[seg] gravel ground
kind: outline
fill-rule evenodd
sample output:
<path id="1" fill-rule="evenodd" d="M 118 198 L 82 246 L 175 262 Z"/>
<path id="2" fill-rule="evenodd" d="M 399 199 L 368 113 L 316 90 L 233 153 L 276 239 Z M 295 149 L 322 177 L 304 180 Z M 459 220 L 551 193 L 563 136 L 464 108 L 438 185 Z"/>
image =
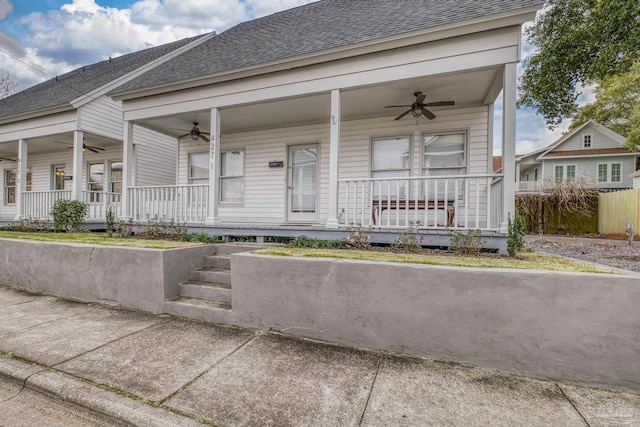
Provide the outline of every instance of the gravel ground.
<path id="1" fill-rule="evenodd" d="M 637 244 L 633 246 L 629 246 L 627 241 L 622 241 L 581 238 L 574 238 L 534 237 L 529 236 L 526 240 L 527 246 L 533 250 L 601 264 L 631 271 L 640 272 L 640 248 Z"/>

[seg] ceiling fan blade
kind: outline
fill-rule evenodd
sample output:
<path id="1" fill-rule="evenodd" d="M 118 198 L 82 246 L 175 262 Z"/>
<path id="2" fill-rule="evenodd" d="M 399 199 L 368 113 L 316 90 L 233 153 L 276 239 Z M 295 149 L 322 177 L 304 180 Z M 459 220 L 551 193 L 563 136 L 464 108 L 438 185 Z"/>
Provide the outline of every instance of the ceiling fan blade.
<path id="1" fill-rule="evenodd" d="M 85 149 L 97 154 L 98 153 L 100 152 L 93 147 L 85 146 Z"/>
<path id="2" fill-rule="evenodd" d="M 386 106 L 383 108 L 404 108 L 411 107 L 411 105 L 396 105 L 392 106 Z"/>
<path id="3" fill-rule="evenodd" d="M 429 110 L 423 107 L 422 109 L 423 115 L 425 115 L 428 119 L 432 120 L 436 118 L 436 116 Z"/>
<path id="4" fill-rule="evenodd" d="M 182 135 L 178 136 L 179 140 L 180 139 L 187 137 L 191 135 L 191 133 L 189 133 Z"/>
<path id="5" fill-rule="evenodd" d="M 0 157 L 0 161 L 6 161 L 15 162 L 18 160 L 6 158 L 2 157 Z"/>
<path id="6" fill-rule="evenodd" d="M 410 109 L 408 110 L 394 119 L 395 120 L 399 120 L 408 114 L 413 110 Z"/>
<path id="7" fill-rule="evenodd" d="M 422 104 L 426 97 L 426 95 L 421 93 L 418 93 L 418 95 L 416 95 L 416 103 Z"/>
<path id="8" fill-rule="evenodd" d="M 199 137 L 205 141 L 206 142 L 210 142 L 210 139 L 202 133 L 200 133 Z"/>
<path id="9" fill-rule="evenodd" d="M 96 150 L 105 151 L 105 149 L 100 147 L 94 146 L 85 146 L 88 148 L 94 149 Z"/>
<path id="10" fill-rule="evenodd" d="M 429 106 L 433 107 L 438 106 L 450 106 L 455 105 L 455 102 L 453 101 L 442 101 L 440 102 L 433 102 L 424 104 L 424 106 Z"/>

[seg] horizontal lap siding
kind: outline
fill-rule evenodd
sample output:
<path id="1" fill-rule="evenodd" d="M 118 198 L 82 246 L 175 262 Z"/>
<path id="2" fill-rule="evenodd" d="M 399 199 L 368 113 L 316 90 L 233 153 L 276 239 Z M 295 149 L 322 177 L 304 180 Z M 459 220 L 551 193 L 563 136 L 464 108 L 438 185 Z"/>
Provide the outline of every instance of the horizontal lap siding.
<path id="1" fill-rule="evenodd" d="M 221 138 L 221 150 L 245 149 L 245 200 L 242 206 L 220 206 L 219 213 L 222 220 L 228 222 L 270 222 L 278 223 L 286 221 L 286 199 L 287 145 L 320 143 L 320 173 L 319 177 L 320 205 L 320 222 L 325 223 L 328 218 L 329 166 L 329 123 L 243 133 L 223 134 Z M 438 118 L 432 121 L 420 117 L 418 125 L 414 119 L 394 121 L 394 117 L 387 117 L 346 121 L 342 122 L 340 158 L 340 179 L 370 177 L 370 139 L 379 136 L 407 135 L 412 137 L 412 177 L 421 175 L 420 141 L 422 134 L 428 132 L 469 131 L 468 164 L 468 174 L 486 174 L 488 169 L 488 107 L 475 107 L 437 112 Z M 180 143 L 178 184 L 188 184 L 188 154 L 208 151 L 208 144 L 201 142 L 196 143 L 184 138 Z M 286 167 L 279 169 L 270 169 L 267 164 L 273 160 L 284 161 Z M 482 200 L 486 200 L 486 188 L 481 192 Z"/>
<path id="2" fill-rule="evenodd" d="M 124 129 L 123 126 L 121 103 L 112 100 L 104 96 L 102 96 L 84 105 L 79 108 L 81 127 L 83 131 L 111 138 L 122 141 Z"/>
<path id="3" fill-rule="evenodd" d="M 576 165 L 576 175 L 587 177 L 590 181 L 598 184 L 599 187 L 610 188 L 632 188 L 632 179 L 627 176 L 635 171 L 635 156 L 629 155 L 627 156 L 594 157 L 578 158 L 570 158 L 544 159 L 544 177 L 545 181 L 553 181 L 555 178 L 555 166 L 560 165 Z M 602 164 L 610 165 L 612 163 L 621 163 L 621 177 L 622 181 L 618 183 L 597 183 L 597 165 Z"/>
<path id="4" fill-rule="evenodd" d="M 176 185 L 176 163 L 178 142 L 176 138 L 170 137 L 148 129 L 143 128 L 138 126 L 134 126 L 135 160 L 135 185 L 140 186 L 171 185 Z"/>

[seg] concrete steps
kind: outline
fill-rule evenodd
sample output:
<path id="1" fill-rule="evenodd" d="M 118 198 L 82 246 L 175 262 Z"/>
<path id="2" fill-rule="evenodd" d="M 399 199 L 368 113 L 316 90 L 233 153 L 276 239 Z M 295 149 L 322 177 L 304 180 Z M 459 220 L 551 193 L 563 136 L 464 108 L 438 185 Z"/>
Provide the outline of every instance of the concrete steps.
<path id="1" fill-rule="evenodd" d="M 179 294 L 181 297 L 211 301 L 231 305 L 231 288 L 229 284 L 204 282 L 191 280 L 180 284 L 180 289 Z"/>
<path id="2" fill-rule="evenodd" d="M 231 286 L 231 270 L 229 269 L 203 267 L 192 271 L 192 280 L 200 282 L 207 282 L 217 284 L 223 284 Z"/>
<path id="3" fill-rule="evenodd" d="M 200 299 L 180 297 L 166 301 L 163 305 L 163 312 L 183 317 L 215 323 L 233 323 L 232 312 L 230 304 L 215 301 L 211 301 Z"/>
<path id="4" fill-rule="evenodd" d="M 205 256 L 204 262 L 204 267 L 211 268 L 227 269 L 231 270 L 230 255 L 221 255 L 215 254 L 217 255 L 213 255 Z"/>

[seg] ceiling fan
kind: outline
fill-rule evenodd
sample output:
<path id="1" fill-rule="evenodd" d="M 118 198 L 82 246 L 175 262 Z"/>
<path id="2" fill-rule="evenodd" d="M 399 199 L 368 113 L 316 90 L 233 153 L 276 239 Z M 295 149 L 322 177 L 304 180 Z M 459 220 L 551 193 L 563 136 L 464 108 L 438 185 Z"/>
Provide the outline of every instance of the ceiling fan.
<path id="1" fill-rule="evenodd" d="M 98 153 L 101 151 L 105 151 L 105 149 L 100 147 L 88 145 L 84 143 L 84 139 L 82 148 L 84 152 L 85 151 L 88 150 L 94 153 Z M 58 141 L 54 141 L 55 143 L 69 145 L 73 145 L 72 143 L 62 142 Z M 73 149 L 73 147 L 69 147 L 69 149 Z"/>
<path id="2" fill-rule="evenodd" d="M 387 106 L 384 108 L 394 108 L 409 107 L 409 109 L 394 119 L 399 120 L 408 114 L 411 113 L 413 117 L 418 117 L 422 115 L 426 116 L 428 119 L 432 120 L 436 118 L 435 114 L 425 107 L 448 106 L 456 105 L 454 101 L 444 101 L 436 102 L 424 103 L 426 96 L 419 91 L 418 91 L 413 93 L 416 98 L 414 103 L 410 105 L 397 106 Z"/>
<path id="3" fill-rule="evenodd" d="M 3 157 L 0 157 L 0 161 L 7 161 L 14 162 L 18 161 L 16 159 L 12 159 Z"/>
<path id="4" fill-rule="evenodd" d="M 190 131 L 189 133 L 177 137 L 181 139 L 185 137 L 190 136 L 192 140 L 197 141 L 198 139 L 202 139 L 206 142 L 210 142 L 210 139 L 206 136 L 204 135 L 210 135 L 209 133 L 205 132 L 201 132 L 198 127 L 199 122 L 193 122 L 193 127 Z"/>

